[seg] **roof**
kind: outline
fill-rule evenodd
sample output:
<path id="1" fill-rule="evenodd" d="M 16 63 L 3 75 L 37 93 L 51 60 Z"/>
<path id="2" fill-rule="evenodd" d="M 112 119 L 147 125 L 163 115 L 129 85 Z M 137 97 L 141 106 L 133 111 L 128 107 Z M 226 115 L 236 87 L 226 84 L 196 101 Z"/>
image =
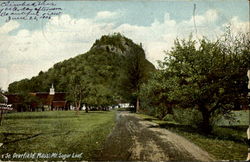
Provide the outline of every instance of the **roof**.
<path id="1" fill-rule="evenodd" d="M 66 93 L 55 93 L 55 95 L 53 95 L 53 101 L 62 101 L 66 100 Z"/>
<path id="2" fill-rule="evenodd" d="M 30 95 L 35 96 L 45 105 L 50 105 L 53 103 L 51 102 L 57 101 L 61 101 L 66 102 L 66 94 L 68 93 L 64 92 L 57 92 L 53 95 L 51 95 L 47 92 L 37 92 L 33 93 L 29 93 Z M 7 94 L 6 96 L 8 99 L 8 103 L 12 103 L 10 104 L 17 103 L 22 103 L 22 98 L 20 94 Z"/>
<path id="3" fill-rule="evenodd" d="M 21 103 L 22 101 L 22 99 L 20 95 L 16 94 L 8 94 L 4 95 L 8 98 L 8 103 Z"/>

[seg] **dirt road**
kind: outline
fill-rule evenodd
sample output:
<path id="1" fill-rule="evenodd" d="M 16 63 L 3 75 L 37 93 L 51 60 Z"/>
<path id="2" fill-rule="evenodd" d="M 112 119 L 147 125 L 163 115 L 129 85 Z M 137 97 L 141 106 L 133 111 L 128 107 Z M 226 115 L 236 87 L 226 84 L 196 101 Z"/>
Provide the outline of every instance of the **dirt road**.
<path id="1" fill-rule="evenodd" d="M 210 161 L 214 160 L 208 153 L 204 151 L 194 144 L 182 137 L 165 129 L 156 127 L 158 125 L 148 121 L 145 121 L 139 118 L 134 114 L 127 112 L 117 112 L 117 123 L 114 129 L 107 139 L 105 143 L 104 148 L 97 160 L 117 160 L 136 161 L 134 160 L 143 161 L 166 161 L 170 160 L 187 161 Z"/>

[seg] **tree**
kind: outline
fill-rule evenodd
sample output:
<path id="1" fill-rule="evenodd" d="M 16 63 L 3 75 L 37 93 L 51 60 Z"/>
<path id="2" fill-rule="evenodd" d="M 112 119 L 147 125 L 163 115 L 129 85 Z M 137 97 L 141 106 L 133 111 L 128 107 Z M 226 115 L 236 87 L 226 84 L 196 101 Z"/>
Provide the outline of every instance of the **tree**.
<path id="1" fill-rule="evenodd" d="M 115 53 L 106 51 L 106 50 L 101 49 L 97 48 L 92 50 L 86 58 L 85 67 L 85 72 L 84 76 L 86 77 L 89 82 L 89 92 L 87 97 L 85 98 L 84 103 L 85 103 L 90 106 L 106 110 L 107 107 L 116 103 L 116 95 L 119 91 L 118 86 L 118 80 L 120 76 L 120 68 L 121 56 Z"/>
<path id="2" fill-rule="evenodd" d="M 8 88 L 8 92 L 13 93 L 18 93 L 22 91 L 29 91 L 29 80 L 27 79 L 22 79 L 21 81 L 17 81 L 10 84 Z"/>
<path id="3" fill-rule="evenodd" d="M 98 109 L 105 110 L 107 110 L 107 107 L 116 103 L 113 93 L 113 91 L 109 89 L 104 85 L 100 84 L 94 84 L 96 85 L 91 85 L 89 88 L 89 92 L 87 97 L 84 99 L 84 103 L 85 103 L 90 106 L 92 106 Z"/>
<path id="4" fill-rule="evenodd" d="M 175 45 L 171 51 L 166 54 L 168 54 L 163 63 L 165 67 L 165 70 L 172 73 L 171 79 L 175 80 L 174 87 L 169 91 L 169 95 L 172 100 L 178 101 L 178 105 L 184 108 L 196 108 L 201 112 L 203 119 L 201 126 L 202 131 L 209 134 L 211 130 L 211 118 L 217 114 L 221 113 L 225 114 L 231 111 L 236 100 L 240 94 L 240 87 L 245 84 L 245 78 L 238 72 L 241 71 L 246 74 L 247 66 L 246 68 L 247 63 L 240 64 L 239 59 L 242 63 L 242 56 L 234 51 L 230 50 L 225 46 L 225 42 L 221 43 L 218 41 L 214 42 L 204 39 L 200 40 L 198 43 L 190 38 L 188 41 L 184 40 L 180 41 L 176 39 Z M 248 49 L 247 55 L 249 55 L 249 51 Z M 244 51 L 238 51 L 241 53 Z"/>
<path id="5" fill-rule="evenodd" d="M 142 104 L 144 112 L 149 113 L 147 114 L 153 115 L 160 119 L 162 119 L 168 114 L 173 114 L 173 108 L 178 102 L 174 96 L 172 92 L 176 90 L 177 87 L 178 89 L 177 79 L 174 72 L 170 71 L 168 67 L 167 65 L 166 67 L 166 62 L 161 63 L 163 62 L 158 61 L 159 69 L 150 75 L 147 82 L 143 84 L 141 89 L 140 96 L 142 99 Z"/>
<path id="6" fill-rule="evenodd" d="M 22 110 L 20 111 L 35 111 L 37 107 L 39 107 L 41 104 L 42 103 L 40 99 L 35 96 L 34 96 L 28 92 L 21 92 L 19 95 L 22 101 L 22 105 L 21 106 Z"/>
<path id="7" fill-rule="evenodd" d="M 68 93 L 69 91 L 67 98 L 68 100 L 73 101 L 74 105 L 75 105 L 76 113 L 79 114 L 79 111 L 82 104 L 87 95 L 88 91 L 88 85 L 84 77 L 84 76 L 79 75 L 76 73 L 71 76 L 70 81 L 68 85 Z M 88 112 L 87 108 L 86 111 L 87 112 Z"/>
<path id="8" fill-rule="evenodd" d="M 172 108 L 173 102 L 169 97 L 169 92 L 171 89 L 171 84 L 172 86 L 171 79 L 171 74 L 166 72 L 162 70 L 157 70 L 156 72 L 152 73 L 152 74 L 147 83 L 144 83 L 141 88 L 140 96 L 142 100 L 142 105 L 144 110 L 148 111 L 147 113 L 152 114 L 150 115 L 155 115 L 157 118 L 162 119 L 168 114 L 173 114 Z"/>
<path id="9" fill-rule="evenodd" d="M 125 61 L 123 66 L 124 68 L 124 75 L 121 82 L 122 84 L 121 86 L 123 90 L 122 92 L 124 97 L 132 103 L 136 109 L 136 112 L 139 112 L 139 107 L 140 103 L 139 94 L 142 83 L 146 81 L 149 73 L 154 70 L 154 66 L 145 59 L 145 55 L 144 51 L 141 46 L 135 45 L 134 46 L 131 50 L 126 56 Z"/>

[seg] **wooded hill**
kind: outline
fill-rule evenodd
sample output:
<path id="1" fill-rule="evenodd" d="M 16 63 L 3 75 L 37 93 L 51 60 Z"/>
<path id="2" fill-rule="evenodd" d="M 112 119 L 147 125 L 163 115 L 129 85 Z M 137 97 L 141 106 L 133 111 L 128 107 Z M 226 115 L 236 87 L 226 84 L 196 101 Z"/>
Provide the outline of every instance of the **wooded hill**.
<path id="1" fill-rule="evenodd" d="M 141 45 L 137 45 L 131 40 L 118 33 L 110 35 L 105 35 L 95 42 L 89 51 L 84 54 L 81 54 L 73 58 L 57 63 L 46 72 L 41 71 L 38 75 L 33 77 L 30 79 L 25 79 L 11 83 L 8 88 L 8 93 L 35 92 L 48 92 L 51 85 L 53 83 L 56 91 L 65 92 L 69 93 L 69 99 L 75 102 L 78 101 L 94 105 L 98 104 L 105 105 L 117 102 L 122 100 L 132 102 L 135 100 L 139 87 L 138 85 L 145 81 L 145 79 L 149 73 L 156 68 L 145 57 L 145 53 Z"/>

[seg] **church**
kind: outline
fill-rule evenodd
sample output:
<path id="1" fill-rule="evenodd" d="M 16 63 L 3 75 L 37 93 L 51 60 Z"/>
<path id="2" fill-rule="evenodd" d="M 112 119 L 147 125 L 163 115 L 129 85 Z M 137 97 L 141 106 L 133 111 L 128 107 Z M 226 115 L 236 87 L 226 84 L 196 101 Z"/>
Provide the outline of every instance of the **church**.
<path id="1" fill-rule="evenodd" d="M 8 99 L 7 103 L 10 104 L 12 104 L 13 109 L 19 112 L 26 111 L 34 111 L 57 110 L 69 110 L 69 103 L 66 99 L 67 92 L 56 92 L 54 87 L 52 83 L 52 85 L 49 92 L 34 92 L 25 94 L 29 96 L 23 96 L 23 94 L 9 94 L 5 95 Z"/>

